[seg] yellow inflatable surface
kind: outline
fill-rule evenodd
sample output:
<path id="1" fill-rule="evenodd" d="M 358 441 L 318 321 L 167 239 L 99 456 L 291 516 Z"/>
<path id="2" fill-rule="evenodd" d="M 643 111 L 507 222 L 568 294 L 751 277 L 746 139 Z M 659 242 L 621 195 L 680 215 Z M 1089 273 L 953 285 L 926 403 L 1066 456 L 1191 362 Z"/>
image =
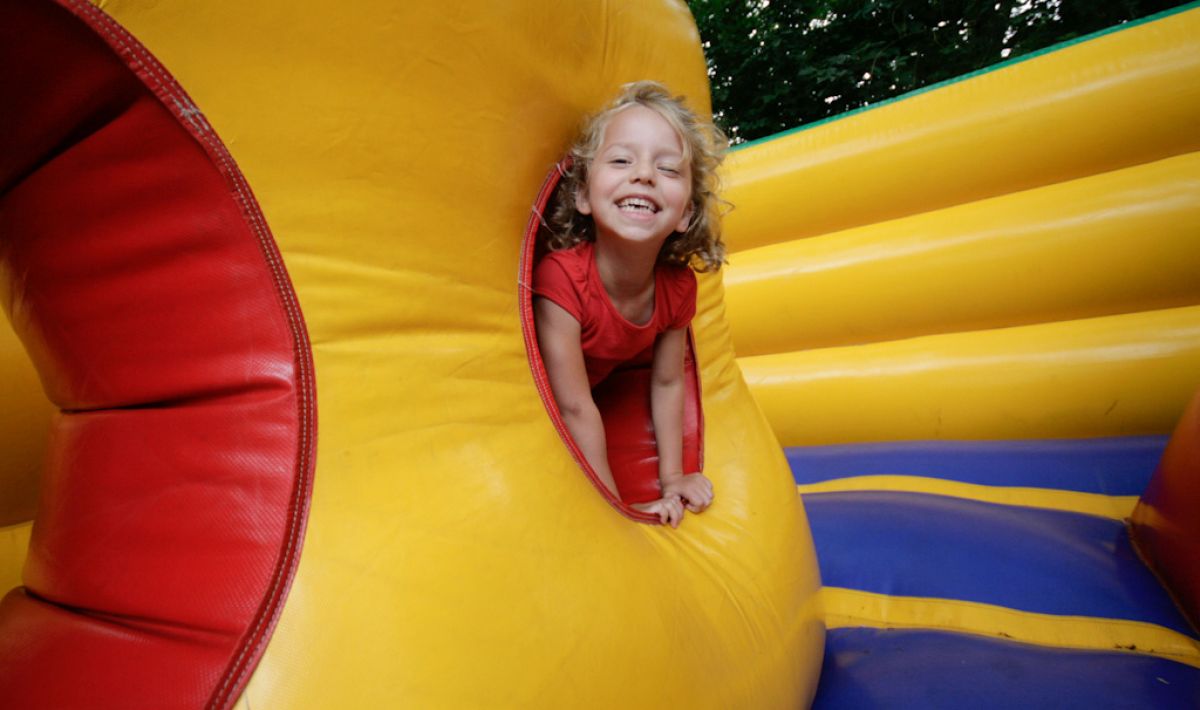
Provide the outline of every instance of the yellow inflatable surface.
<path id="1" fill-rule="evenodd" d="M 656 78 L 708 111 L 706 68 L 692 18 L 678 0 L 355 3 L 353 10 L 269 0 L 253 3 L 99 2 L 172 72 L 228 147 L 262 205 L 303 309 L 316 368 L 319 436 L 314 488 L 302 556 L 274 632 L 236 707 L 799 707 L 812 700 L 825 635 L 810 528 L 779 446 L 908 440 L 1095 437 L 1167 432 L 1200 380 L 1200 181 L 1200 10 L 1185 11 L 735 151 L 726 172 L 732 262 L 723 275 L 702 275 L 695 329 L 704 403 L 705 469 L 718 487 L 715 506 L 674 530 L 630 521 L 601 498 L 568 453 L 539 400 L 521 330 L 520 244 L 538 189 L 586 114 L 604 104 L 624 81 Z M 0 333 L 0 362 L 8 387 L 0 406 L 0 444 L 8 462 L 0 486 L 0 591 L 19 586 L 51 411 L 16 339 Z M 930 603 L 834 585 L 822 593 L 829 628 L 928 626 L 1085 648 L 1112 645 L 1089 618 L 984 614 L 957 599 Z M 1121 518 L 1132 497 L 1002 488 L 877 476 L 811 485 L 807 492 L 869 490 L 926 492 Z M 1154 634 L 1130 637 L 1143 649 L 1163 641 Z"/>
<path id="2" fill-rule="evenodd" d="M 1133 555 L 1121 522 L 1130 515 L 1171 431 L 1200 380 L 1200 10 L 1196 3 L 880 105 L 742 147 L 728 161 L 727 197 L 738 206 L 725 222 L 732 253 L 726 273 L 727 304 L 739 365 L 795 467 L 821 552 L 830 676 L 869 677 L 871 664 L 891 670 L 864 684 L 882 698 L 895 669 L 858 648 L 836 650 L 854 628 L 930 629 L 1051 647 L 1155 654 L 1193 667 L 1200 663 L 1200 645 L 1185 622 L 1148 624 L 1138 608 L 1039 607 L 1060 590 L 1081 594 L 1105 589 L 1102 578 L 1124 599 L 1137 575 L 1118 573 L 1117 557 Z M 1107 535 L 1086 554 L 1103 573 L 1090 579 L 1072 573 L 1079 559 L 1038 564 L 1033 553 L 1089 550 L 1068 541 L 1066 520 L 1103 520 Z M 947 665 L 913 663 L 902 690 L 946 687 L 938 671 L 969 672 L 957 656 Z M 1146 452 L 1123 490 L 1112 473 L 1139 445 Z M 998 687 L 997 707 L 1020 706 L 1014 674 Z M 853 536 L 893 512 L 903 523 L 881 525 L 877 538 Z M 947 579 L 979 581 L 986 594 L 938 585 Z M 988 530 L 988 515 L 1038 524 Z M 999 591 L 1011 581 L 1017 590 L 1043 589 L 1033 602 Z M 1102 702 L 1164 707 L 1135 694 Z M 969 511 L 958 530 L 946 523 L 955 505 Z M 962 573 L 945 549 L 961 552 Z M 1176 614 L 1164 592 L 1157 601 Z"/>
<path id="3" fill-rule="evenodd" d="M 702 277 L 696 331 L 706 425 L 706 469 L 719 491 L 713 509 L 686 519 L 679 530 L 631 522 L 599 496 L 563 446 L 538 396 L 522 340 L 517 276 L 521 237 L 540 183 L 566 148 L 583 115 L 603 105 L 625 81 L 659 79 L 708 112 L 706 68 L 692 20 L 683 2 L 367 2 L 344 6 L 282 2 L 112 2 L 98 3 L 147 47 L 185 88 L 238 161 L 275 235 L 308 324 L 317 378 L 319 436 L 314 491 L 301 560 L 277 628 L 237 707 L 798 707 L 812 699 L 820 666 L 823 632 L 816 601 L 819 582 L 807 523 L 782 455 L 734 362 L 719 276 Z M 27 529 L 31 502 L 6 509 L 3 581 L 12 587 Z M 5 406 L 25 413 L 45 404 L 29 393 Z"/>
<path id="4" fill-rule="evenodd" d="M 1168 433 L 1200 382 L 1200 130 L 1200 10 L 1191 9 L 981 73 L 898 101 L 748 146 L 730 156 L 726 196 L 738 206 L 725 222 L 733 253 L 727 275 L 729 316 L 742 369 L 784 446 L 864 441 L 1086 437 Z"/>

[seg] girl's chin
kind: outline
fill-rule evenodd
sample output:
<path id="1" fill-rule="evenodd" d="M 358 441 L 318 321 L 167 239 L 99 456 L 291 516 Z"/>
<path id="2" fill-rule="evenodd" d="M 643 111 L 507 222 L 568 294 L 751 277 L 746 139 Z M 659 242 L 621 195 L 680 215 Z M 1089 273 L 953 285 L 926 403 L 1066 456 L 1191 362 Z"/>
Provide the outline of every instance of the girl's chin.
<path id="1" fill-rule="evenodd" d="M 648 240 L 664 240 L 673 232 L 654 216 L 646 219 L 634 218 L 623 219 L 606 227 L 599 227 L 598 233 L 608 233 L 624 239 L 641 241 Z"/>
<path id="2" fill-rule="evenodd" d="M 661 233 L 657 231 L 630 229 L 617 229 L 597 233 L 598 238 L 614 243 L 637 244 L 653 245 L 657 248 L 668 238 L 671 232 Z"/>

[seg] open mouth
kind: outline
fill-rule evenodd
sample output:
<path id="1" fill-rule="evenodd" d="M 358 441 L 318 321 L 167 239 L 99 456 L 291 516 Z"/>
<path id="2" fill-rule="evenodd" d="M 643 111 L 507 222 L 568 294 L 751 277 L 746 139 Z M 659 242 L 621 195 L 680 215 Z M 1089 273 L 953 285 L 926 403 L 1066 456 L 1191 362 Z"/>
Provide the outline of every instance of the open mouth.
<path id="1" fill-rule="evenodd" d="M 618 208 L 622 211 L 649 214 L 657 213 L 661 209 L 654 202 L 648 199 L 639 197 L 628 197 L 617 202 Z"/>

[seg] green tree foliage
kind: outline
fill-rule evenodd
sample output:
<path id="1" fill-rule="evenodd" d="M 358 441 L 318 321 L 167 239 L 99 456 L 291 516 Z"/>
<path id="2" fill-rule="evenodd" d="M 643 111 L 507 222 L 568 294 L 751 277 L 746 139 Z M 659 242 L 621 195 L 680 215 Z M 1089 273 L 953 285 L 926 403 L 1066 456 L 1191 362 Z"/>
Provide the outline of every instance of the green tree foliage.
<path id="1" fill-rule="evenodd" d="M 735 142 L 750 140 L 884 100 L 1076 37 L 1186 3 L 1163 0 L 687 0 L 698 24 L 708 63 L 716 118 Z"/>

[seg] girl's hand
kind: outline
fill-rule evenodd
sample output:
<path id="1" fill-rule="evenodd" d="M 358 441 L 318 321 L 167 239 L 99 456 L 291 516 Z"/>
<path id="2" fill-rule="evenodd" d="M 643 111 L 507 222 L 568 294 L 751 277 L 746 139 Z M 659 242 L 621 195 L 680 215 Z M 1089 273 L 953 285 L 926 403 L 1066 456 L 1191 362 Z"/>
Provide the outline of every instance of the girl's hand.
<path id="1" fill-rule="evenodd" d="M 674 495 L 665 495 L 661 499 L 645 503 L 632 504 L 631 508 L 638 511 L 658 515 L 660 523 L 669 525 L 673 528 L 677 528 L 683 516 L 683 504 L 680 498 Z"/>
<path id="2" fill-rule="evenodd" d="M 669 478 L 663 482 L 663 497 L 676 496 L 684 501 L 688 511 L 699 514 L 711 505 L 714 495 L 712 482 L 700 472 Z"/>

